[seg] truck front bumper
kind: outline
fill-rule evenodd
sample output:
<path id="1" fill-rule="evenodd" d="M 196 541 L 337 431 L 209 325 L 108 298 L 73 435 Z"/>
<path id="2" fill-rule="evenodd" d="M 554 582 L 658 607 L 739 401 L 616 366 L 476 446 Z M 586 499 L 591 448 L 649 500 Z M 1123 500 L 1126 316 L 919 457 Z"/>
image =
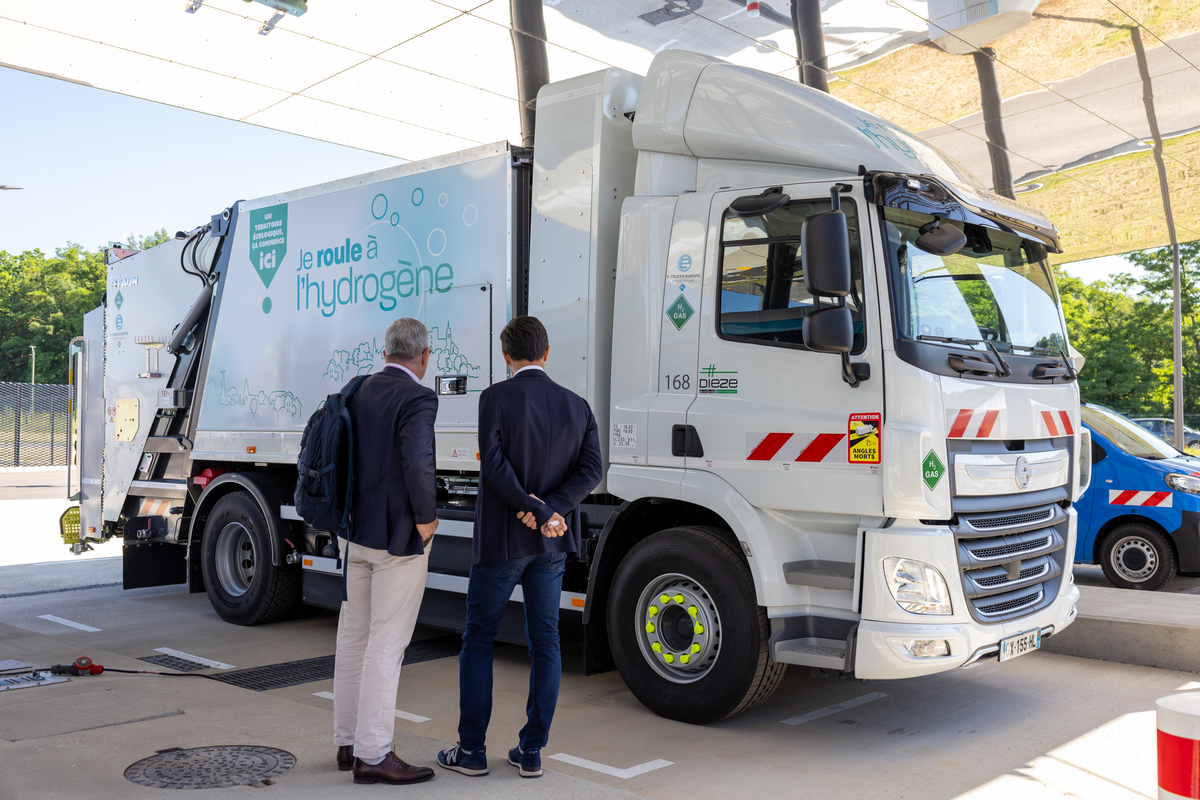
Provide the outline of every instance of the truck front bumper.
<path id="1" fill-rule="evenodd" d="M 1057 634 L 1073 622 L 1076 616 L 1076 604 L 1080 596 L 1079 589 L 1072 583 L 1069 590 L 1044 609 L 1027 617 L 1009 622 L 986 625 L 973 622 L 948 624 L 913 624 L 864 620 L 859 624 L 855 647 L 854 676 L 863 679 L 896 679 L 932 674 L 970 665 L 982 659 L 997 657 L 1000 640 L 1037 629 L 1043 631 L 1043 636 Z M 948 641 L 949 655 L 922 658 L 914 657 L 907 652 L 903 644 L 907 640 Z"/>

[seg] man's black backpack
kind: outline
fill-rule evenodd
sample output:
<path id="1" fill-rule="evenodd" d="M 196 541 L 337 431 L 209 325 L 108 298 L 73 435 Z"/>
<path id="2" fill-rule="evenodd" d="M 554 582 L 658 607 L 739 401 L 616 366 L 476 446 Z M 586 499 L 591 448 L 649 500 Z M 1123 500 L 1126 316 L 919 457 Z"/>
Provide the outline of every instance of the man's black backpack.
<path id="1" fill-rule="evenodd" d="M 304 430 L 297 466 L 298 476 L 294 497 L 296 512 L 312 527 L 345 536 L 348 525 L 354 481 L 353 470 L 354 437 L 351 419 L 346 403 L 368 376 L 358 376 L 337 393 L 329 395 L 324 402 L 311 416 Z"/>

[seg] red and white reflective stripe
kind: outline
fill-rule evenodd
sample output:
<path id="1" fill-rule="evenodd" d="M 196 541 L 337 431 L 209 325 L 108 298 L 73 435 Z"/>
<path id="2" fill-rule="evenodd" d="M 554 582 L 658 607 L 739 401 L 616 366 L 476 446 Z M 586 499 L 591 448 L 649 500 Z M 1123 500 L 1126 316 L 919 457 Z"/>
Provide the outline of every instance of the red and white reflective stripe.
<path id="1" fill-rule="evenodd" d="M 949 438 L 989 438 L 999 416 L 999 410 L 969 409 L 962 409 L 957 411 L 949 433 Z"/>
<path id="2" fill-rule="evenodd" d="M 1150 491 L 1121 490 L 1109 490 L 1109 505 L 1141 506 L 1167 508 L 1172 508 L 1173 493 L 1169 491 L 1154 492 Z"/>
<path id="3" fill-rule="evenodd" d="M 1069 435 L 1074 435 L 1074 430 L 1068 412 L 1063 410 L 1055 412 L 1051 411 L 1043 410 L 1041 414 L 1050 436 Z"/>
<path id="4" fill-rule="evenodd" d="M 139 516 L 160 516 L 166 514 L 170 507 L 171 501 L 167 500 L 157 500 L 150 498 L 144 498 L 139 509 Z"/>
<path id="5" fill-rule="evenodd" d="M 1159 797 L 1171 800 L 1200 800 L 1200 692 L 1188 692 L 1161 698 L 1157 701 L 1157 756 Z"/>
<path id="6" fill-rule="evenodd" d="M 810 463 L 819 462 L 826 458 L 846 435 L 842 433 L 821 433 L 809 440 L 801 447 L 797 448 L 800 439 L 796 434 L 771 432 L 764 434 L 747 434 L 748 450 L 746 461 L 780 461 L 798 463 Z"/>

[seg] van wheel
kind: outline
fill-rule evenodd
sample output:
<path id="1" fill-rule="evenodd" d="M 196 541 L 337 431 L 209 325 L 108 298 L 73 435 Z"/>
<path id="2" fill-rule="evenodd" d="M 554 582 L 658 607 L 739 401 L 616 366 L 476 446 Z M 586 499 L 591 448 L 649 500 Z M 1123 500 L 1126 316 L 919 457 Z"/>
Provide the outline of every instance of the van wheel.
<path id="1" fill-rule="evenodd" d="M 278 620 L 287 614 L 299 598 L 301 578 L 299 568 L 291 565 L 274 566 L 271 562 L 271 551 L 266 521 L 259 506 L 247 492 L 234 492 L 218 500 L 206 523 L 202 544 L 202 570 L 210 603 L 222 619 L 233 624 L 252 625 Z"/>
<path id="2" fill-rule="evenodd" d="M 1174 551 L 1169 541 L 1160 531 L 1143 524 L 1131 523 L 1116 528 L 1106 536 L 1102 545 L 1099 559 L 1106 578 L 1118 588 L 1152 591 L 1159 589 L 1175 575 L 1177 567 Z"/>
<path id="3" fill-rule="evenodd" d="M 757 604 L 750 571 L 742 557 L 711 527 L 679 527 L 656 533 L 635 546 L 621 562 L 609 593 L 607 620 L 609 642 L 619 673 L 637 699 L 658 715 L 683 722 L 703 724 L 734 716 L 765 701 L 778 687 L 787 666 L 769 662 L 769 623 L 764 609 Z"/>

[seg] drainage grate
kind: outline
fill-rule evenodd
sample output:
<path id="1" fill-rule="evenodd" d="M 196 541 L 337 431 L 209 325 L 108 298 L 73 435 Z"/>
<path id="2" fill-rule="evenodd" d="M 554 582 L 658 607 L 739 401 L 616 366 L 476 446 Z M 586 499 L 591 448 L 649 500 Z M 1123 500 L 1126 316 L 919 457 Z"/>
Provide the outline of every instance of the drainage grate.
<path id="1" fill-rule="evenodd" d="M 158 666 L 164 667 L 181 672 L 192 672 L 207 668 L 209 665 L 171 655 L 156 655 L 158 656 L 142 657 L 138 659 Z"/>
<path id="2" fill-rule="evenodd" d="M 211 676 L 216 680 L 256 691 L 264 691 L 331 679 L 334 675 L 334 655 L 329 655 L 310 659 L 256 667 Z M 409 665 L 458 655 L 461 648 L 461 636 L 445 636 L 413 642 L 407 648 L 403 664 Z"/>
<path id="3" fill-rule="evenodd" d="M 227 745 L 185 749 L 174 748 L 158 752 L 129 766 L 123 775 L 132 782 L 146 787 L 172 789 L 195 789 L 224 788 L 247 785 L 271 785 L 269 780 L 291 769 L 296 763 L 295 757 L 286 751 L 262 746 L 238 745 Z"/>

